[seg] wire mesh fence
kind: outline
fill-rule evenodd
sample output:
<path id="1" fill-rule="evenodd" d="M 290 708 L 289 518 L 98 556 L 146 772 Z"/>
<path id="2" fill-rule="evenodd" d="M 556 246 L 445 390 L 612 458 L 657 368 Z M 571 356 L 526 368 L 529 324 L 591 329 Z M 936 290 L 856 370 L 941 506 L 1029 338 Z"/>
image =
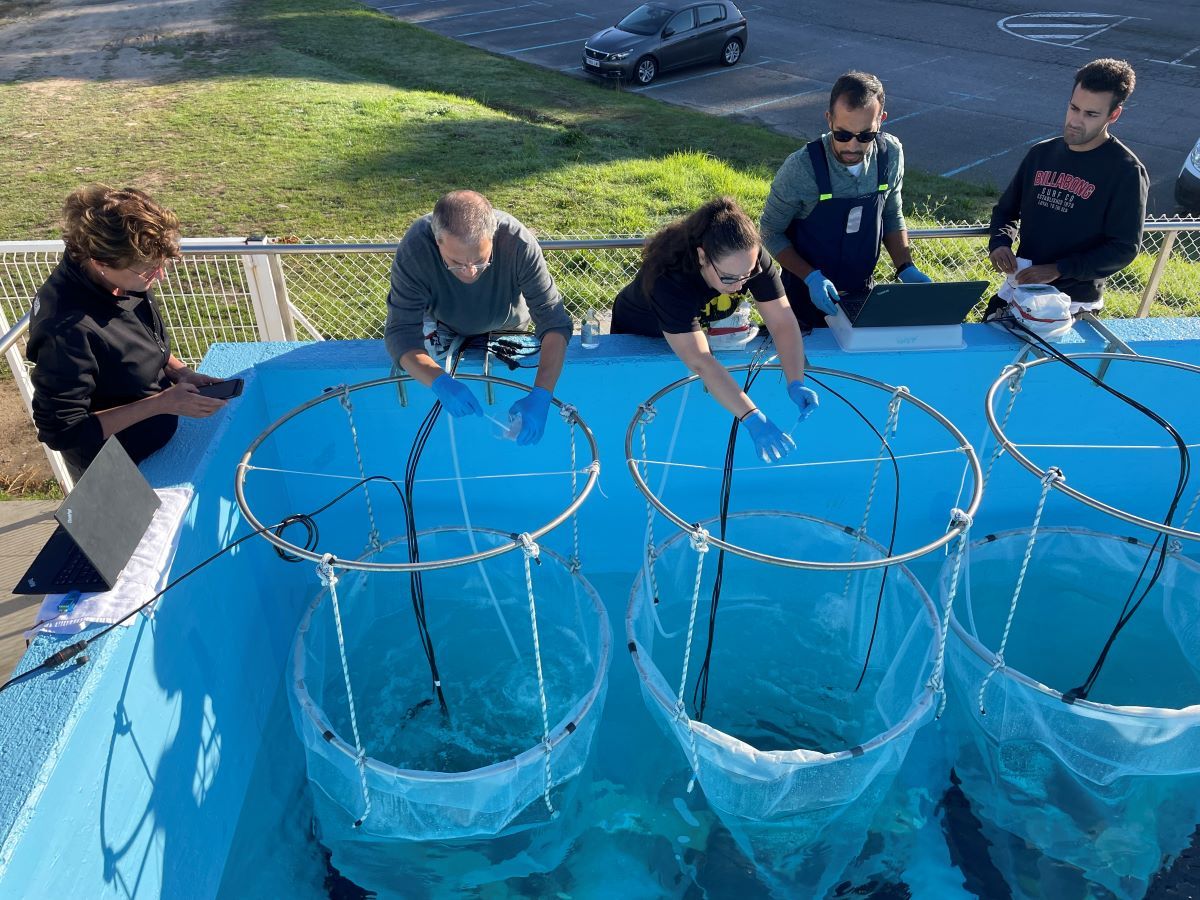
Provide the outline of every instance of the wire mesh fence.
<path id="1" fill-rule="evenodd" d="M 202 238 L 185 241 L 183 259 L 170 269 L 156 292 L 177 356 L 191 364 L 198 363 L 211 343 L 284 337 L 297 340 L 382 338 L 390 269 L 397 237 L 369 240 L 290 239 L 289 244 L 215 244 Z M 1107 282 L 1104 314 L 1109 317 L 1200 315 L 1200 220 L 1149 221 L 1139 257 Z M 592 237 L 541 234 L 547 264 L 574 319 L 579 320 L 591 309 L 601 313 L 610 309 L 614 296 L 633 279 L 639 266 L 641 235 Z M 1001 282 L 987 260 L 986 225 L 965 223 L 910 231 L 914 261 L 935 280 L 987 280 L 987 298 Z M 58 261 L 62 244 L 47 241 L 0 244 L 0 309 L 10 325 L 27 312 L 34 293 Z M 884 281 L 893 279 L 890 261 L 884 253 L 876 277 Z M 274 315 L 279 326 L 273 332 L 263 320 Z M 255 264 L 272 277 L 254 277 Z"/>

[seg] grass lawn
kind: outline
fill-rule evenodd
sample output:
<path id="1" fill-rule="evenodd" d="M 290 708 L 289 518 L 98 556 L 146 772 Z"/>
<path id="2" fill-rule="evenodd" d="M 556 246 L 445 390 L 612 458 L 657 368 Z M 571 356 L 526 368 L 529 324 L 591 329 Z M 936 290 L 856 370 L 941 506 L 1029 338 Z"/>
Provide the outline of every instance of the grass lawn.
<path id="1" fill-rule="evenodd" d="M 232 38 L 155 42 L 154 51 L 178 55 L 181 79 L 165 83 L 14 83 L 0 86 L 0 167 L 9 174 L 0 187 L 0 238 L 54 237 L 61 199 L 77 184 L 91 179 L 142 185 L 179 212 L 189 234 L 381 236 L 398 234 L 448 188 L 472 186 L 544 234 L 643 233 L 718 193 L 732 193 L 756 216 L 776 168 L 798 145 L 792 138 L 579 80 L 455 43 L 343 0 L 237 1 Z M 910 171 L 905 187 L 906 207 L 919 220 L 976 220 L 988 213 L 993 196 L 979 187 Z"/>

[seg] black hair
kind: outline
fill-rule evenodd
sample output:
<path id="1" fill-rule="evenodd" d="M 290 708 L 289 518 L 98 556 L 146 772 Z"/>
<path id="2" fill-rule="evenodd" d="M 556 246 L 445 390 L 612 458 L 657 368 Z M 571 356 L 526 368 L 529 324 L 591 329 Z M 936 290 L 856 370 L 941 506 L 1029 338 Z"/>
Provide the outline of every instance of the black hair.
<path id="1" fill-rule="evenodd" d="M 645 293 L 650 295 L 658 278 L 667 271 L 697 272 L 700 268 L 695 248 L 701 247 L 710 263 L 733 252 L 756 249 L 760 243 L 758 230 L 753 222 L 731 197 L 725 196 L 710 200 L 686 216 L 669 224 L 648 239 L 643 247 L 642 286 Z"/>

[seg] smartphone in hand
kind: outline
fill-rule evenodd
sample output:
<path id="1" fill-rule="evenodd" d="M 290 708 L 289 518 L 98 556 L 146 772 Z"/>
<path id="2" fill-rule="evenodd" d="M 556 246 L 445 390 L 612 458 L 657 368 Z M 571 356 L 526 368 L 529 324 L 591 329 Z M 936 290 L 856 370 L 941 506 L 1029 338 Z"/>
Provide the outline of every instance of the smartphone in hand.
<path id="1" fill-rule="evenodd" d="M 216 399 L 227 400 L 241 395 L 244 385 L 244 378 L 235 378 L 204 385 L 197 386 L 197 391 L 203 396 Z"/>

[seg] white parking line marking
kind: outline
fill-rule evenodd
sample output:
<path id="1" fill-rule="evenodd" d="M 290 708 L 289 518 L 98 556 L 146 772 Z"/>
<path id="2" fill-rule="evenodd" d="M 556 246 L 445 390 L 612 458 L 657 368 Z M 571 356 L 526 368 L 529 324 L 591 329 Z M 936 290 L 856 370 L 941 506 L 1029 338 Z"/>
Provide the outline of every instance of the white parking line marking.
<path id="1" fill-rule="evenodd" d="M 1080 46 L 1079 42 L 1099 35 L 1126 22 L 1139 17 L 1089 12 L 1041 12 L 1037 13 L 1023 13 L 1002 18 L 995 23 L 1000 30 L 1014 36 L 1031 41 L 1078 49 L 1088 49 Z M 1048 29 L 1069 29 L 1066 33 Z M 1033 33 L 1020 29 L 1037 29 Z"/>
<path id="2" fill-rule="evenodd" d="M 1183 63 L 1183 60 L 1200 50 L 1200 45 L 1188 51 L 1181 56 L 1173 60 L 1169 61 L 1157 59 L 1147 59 L 1147 61 L 1158 63 L 1183 67 L 1188 68 L 1197 68 L 1192 64 Z"/>
<path id="3" fill-rule="evenodd" d="M 427 3 L 445 2 L 445 0 L 415 0 L 415 2 L 411 2 L 373 7 L 377 11 L 386 11 L 424 5 Z"/>
<path id="4" fill-rule="evenodd" d="M 1015 150 L 1058 136 L 1061 132 L 1057 131 L 1052 133 L 1037 137 L 1001 151 L 979 159 L 945 172 L 941 173 L 941 177 L 951 177 Z"/>
<path id="5" fill-rule="evenodd" d="M 663 87 L 668 87 L 693 80 L 715 76 L 732 72 L 765 65 L 773 60 L 765 59 L 757 63 L 743 65 L 725 68 L 715 71 L 667 82 L 661 82 L 633 89 L 631 92 L 642 92 Z"/>
<path id="6" fill-rule="evenodd" d="M 824 92 L 826 88 L 816 88 L 789 95 L 768 100 L 730 110 L 729 112 L 740 113 L 759 108 L 765 106 L 786 101 L 815 93 Z"/>
<path id="7" fill-rule="evenodd" d="M 571 20 L 582 14 L 576 14 L 576 15 L 510 26 L 464 33 L 453 36 L 456 38 L 461 38 L 523 28 Z"/>
<path id="8" fill-rule="evenodd" d="M 465 17 L 469 17 L 524 8 L 534 5 L 533 3 L 526 3 L 518 5 L 501 7 L 456 14 L 447 15 L 414 21 L 411 24 L 422 25 Z"/>
<path id="9" fill-rule="evenodd" d="M 586 41 L 587 37 L 581 37 L 573 39 L 537 45 L 504 51 L 507 53 L 520 53 L 566 45 L 571 44 L 582 43 Z"/>

